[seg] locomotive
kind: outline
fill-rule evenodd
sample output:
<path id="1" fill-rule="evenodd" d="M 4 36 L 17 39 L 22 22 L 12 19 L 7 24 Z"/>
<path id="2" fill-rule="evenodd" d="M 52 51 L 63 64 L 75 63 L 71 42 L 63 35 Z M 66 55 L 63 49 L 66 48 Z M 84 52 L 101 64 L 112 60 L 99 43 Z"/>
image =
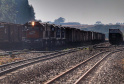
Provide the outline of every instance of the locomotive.
<path id="1" fill-rule="evenodd" d="M 24 41 L 24 45 L 28 48 L 34 48 L 41 47 L 44 45 L 42 44 L 43 40 L 42 37 L 43 39 L 43 33 L 44 27 L 43 26 L 45 25 L 43 25 L 38 22 L 30 22 L 26 23 L 24 27 L 26 28 L 23 30 L 26 30 L 22 33 L 24 33 L 26 38 L 22 41 Z"/>
<path id="2" fill-rule="evenodd" d="M 114 45 L 118 45 L 122 43 L 123 41 L 123 36 L 122 32 L 118 29 L 109 29 L 109 40 L 110 44 Z"/>

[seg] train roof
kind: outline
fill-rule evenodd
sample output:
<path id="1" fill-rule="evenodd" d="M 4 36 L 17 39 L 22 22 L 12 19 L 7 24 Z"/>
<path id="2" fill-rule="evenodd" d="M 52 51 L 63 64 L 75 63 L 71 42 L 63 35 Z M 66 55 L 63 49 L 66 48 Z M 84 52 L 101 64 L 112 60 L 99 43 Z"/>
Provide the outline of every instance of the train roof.
<path id="1" fill-rule="evenodd" d="M 45 27 L 46 25 L 55 27 L 56 28 L 71 29 L 78 30 L 82 31 L 87 32 L 99 33 L 101 32 L 88 31 L 81 30 L 77 28 L 67 26 L 57 25 L 48 23 L 44 23 L 36 21 L 33 22 L 35 22 L 39 25 L 41 25 Z M 25 24 L 23 25 L 31 25 L 31 22 L 33 21 L 30 21 Z"/>
<path id="2" fill-rule="evenodd" d="M 122 34 L 123 33 L 119 30 L 121 29 L 109 29 L 109 33 L 118 33 Z"/>

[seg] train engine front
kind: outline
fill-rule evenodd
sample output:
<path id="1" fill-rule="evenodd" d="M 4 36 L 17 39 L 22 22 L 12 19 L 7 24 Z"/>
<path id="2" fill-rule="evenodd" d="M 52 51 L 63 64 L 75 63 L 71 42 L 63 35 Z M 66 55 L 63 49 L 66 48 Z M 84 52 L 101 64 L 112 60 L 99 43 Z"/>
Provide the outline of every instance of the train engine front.
<path id="1" fill-rule="evenodd" d="M 25 37 L 23 41 L 24 43 L 25 48 L 32 49 L 38 49 L 43 47 L 42 41 L 43 39 L 42 40 L 43 36 L 43 32 L 44 28 L 43 24 L 39 23 L 41 22 L 33 21 L 29 21 L 31 22 L 26 22 L 28 23 L 24 24 L 25 30 L 24 28 L 25 36 Z"/>

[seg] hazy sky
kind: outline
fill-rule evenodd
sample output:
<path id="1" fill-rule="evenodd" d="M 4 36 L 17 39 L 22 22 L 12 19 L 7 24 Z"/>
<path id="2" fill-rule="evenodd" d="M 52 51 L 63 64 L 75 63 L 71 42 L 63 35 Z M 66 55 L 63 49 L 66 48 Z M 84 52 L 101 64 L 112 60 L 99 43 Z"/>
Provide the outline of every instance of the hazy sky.
<path id="1" fill-rule="evenodd" d="M 124 0 L 29 0 L 29 3 L 33 5 L 36 15 L 36 19 L 41 19 L 43 21 L 53 21 L 58 18 L 61 17 L 65 18 L 66 20 L 66 22 L 79 22 L 83 24 L 93 24 L 97 21 L 100 21 L 105 24 L 110 23 L 114 23 L 119 22 L 124 23 Z"/>

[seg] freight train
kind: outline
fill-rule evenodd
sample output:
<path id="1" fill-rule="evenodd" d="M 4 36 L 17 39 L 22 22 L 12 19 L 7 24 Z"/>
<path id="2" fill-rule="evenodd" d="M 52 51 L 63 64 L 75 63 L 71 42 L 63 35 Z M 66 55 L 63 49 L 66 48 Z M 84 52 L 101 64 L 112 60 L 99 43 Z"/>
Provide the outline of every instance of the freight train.
<path id="1" fill-rule="evenodd" d="M 8 47 L 12 48 L 16 47 L 15 48 L 19 47 L 31 49 L 29 48 L 35 48 L 33 49 L 40 48 L 44 49 L 47 48 L 54 48 L 54 47 L 66 45 L 76 43 L 82 43 L 91 42 L 95 43 L 102 42 L 105 40 L 105 34 L 100 33 L 91 31 L 84 31 L 79 29 L 68 27 L 52 24 L 46 23 L 42 23 L 35 21 L 30 21 L 23 25 L 19 24 L 14 24 L 10 23 L 0 22 L 0 48 L 4 47 L 4 48 Z"/>
<path id="2" fill-rule="evenodd" d="M 122 44 L 123 40 L 123 36 L 122 32 L 118 29 L 109 29 L 109 40 L 110 44 L 115 45 L 117 45 Z"/>
<path id="3" fill-rule="evenodd" d="M 28 22 L 25 24 L 24 24 L 26 32 L 25 30 L 25 35 L 26 33 L 25 43 L 26 45 L 24 46 L 27 46 L 31 48 L 39 48 L 37 47 L 43 48 L 50 47 L 52 48 L 57 46 L 61 46 L 67 44 L 78 43 L 91 42 L 95 43 L 102 42 L 105 40 L 105 34 L 100 33 L 96 32 L 88 31 L 84 31 L 76 28 L 72 28 L 63 26 L 57 25 L 46 23 L 42 23 L 34 21 L 32 22 Z"/>

